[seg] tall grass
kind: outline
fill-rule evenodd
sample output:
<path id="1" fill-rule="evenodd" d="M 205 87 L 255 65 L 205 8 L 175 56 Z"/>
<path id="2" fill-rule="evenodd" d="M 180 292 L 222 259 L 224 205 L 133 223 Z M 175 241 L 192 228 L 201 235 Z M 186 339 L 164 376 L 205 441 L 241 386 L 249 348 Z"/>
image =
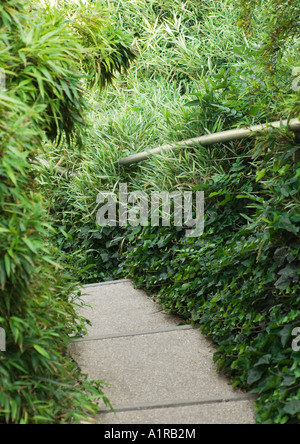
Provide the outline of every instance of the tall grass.
<path id="1" fill-rule="evenodd" d="M 147 162 L 127 169 L 119 169 L 118 158 L 165 144 L 242 125 L 253 124 L 288 116 L 283 105 L 291 91 L 291 78 L 288 72 L 288 63 L 295 60 L 297 52 L 294 46 L 288 46 L 282 58 L 282 67 L 277 76 L 281 89 L 275 91 L 269 76 L 257 62 L 260 34 L 250 36 L 237 24 L 240 18 L 240 11 L 231 0 L 200 2 L 192 0 L 187 1 L 101 0 L 104 6 L 114 7 L 114 19 L 117 26 L 132 33 L 139 57 L 126 75 L 116 75 L 113 84 L 102 91 L 96 88 L 89 95 L 88 128 L 80 150 L 73 144 L 72 149 L 48 146 L 46 155 L 52 166 L 59 165 L 77 174 L 77 178 L 52 177 L 45 168 L 41 181 L 46 187 L 49 183 L 49 193 L 58 188 L 61 198 L 66 192 L 65 198 L 71 210 L 73 203 L 81 215 L 77 217 L 79 225 L 94 215 L 95 197 L 101 189 L 113 190 L 120 181 L 126 181 L 135 189 L 171 189 L 180 186 L 190 189 L 215 174 L 222 174 L 225 168 L 230 166 L 230 161 L 224 164 L 220 159 L 228 158 L 232 160 L 244 149 L 237 144 L 207 148 L 197 147 L 168 153 L 151 159 Z M 257 22 L 258 29 L 265 24 Z"/>

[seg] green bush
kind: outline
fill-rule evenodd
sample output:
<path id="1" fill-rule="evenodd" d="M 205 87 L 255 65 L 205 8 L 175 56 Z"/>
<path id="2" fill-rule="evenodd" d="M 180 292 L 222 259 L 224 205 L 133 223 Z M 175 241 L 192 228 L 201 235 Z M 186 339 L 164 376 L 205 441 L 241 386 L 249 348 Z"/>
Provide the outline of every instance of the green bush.
<path id="1" fill-rule="evenodd" d="M 105 80 L 110 81 L 113 74 L 127 68 L 135 53 L 129 44 L 129 37 L 116 29 L 114 38 L 108 12 L 103 11 L 99 3 L 89 7 L 83 2 L 64 1 L 59 8 L 42 7 L 40 2 L 31 2 L 27 6 L 25 2 L 14 0 L 3 0 L 0 6 L 0 68 L 1 76 L 0 107 L 0 323 L 7 336 L 7 353 L 0 353 L 0 423 L 67 423 L 73 421 L 77 422 L 98 410 L 95 400 L 102 399 L 107 403 L 99 382 L 89 382 L 71 359 L 66 357 L 70 336 L 80 336 L 85 330 L 85 320 L 76 314 L 76 309 L 80 303 L 78 286 L 72 277 L 66 274 L 57 262 L 58 256 L 50 241 L 54 231 L 48 213 L 49 203 L 43 194 L 37 180 L 39 169 L 36 159 L 45 149 L 46 136 L 58 143 L 62 136 L 70 143 L 83 130 L 85 104 L 84 87 L 92 81 L 101 87 Z M 84 20 L 88 15 L 90 27 Z M 91 75 L 97 66 L 97 75 Z"/>

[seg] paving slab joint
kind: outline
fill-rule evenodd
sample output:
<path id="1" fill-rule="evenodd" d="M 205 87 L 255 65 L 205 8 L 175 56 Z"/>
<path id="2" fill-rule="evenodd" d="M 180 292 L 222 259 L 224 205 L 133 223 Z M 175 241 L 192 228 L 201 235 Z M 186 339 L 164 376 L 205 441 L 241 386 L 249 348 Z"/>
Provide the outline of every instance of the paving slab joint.
<path id="1" fill-rule="evenodd" d="M 248 393 L 244 394 L 219 398 L 196 399 L 186 400 L 175 400 L 166 402 L 158 403 L 152 403 L 138 404 L 131 406 L 118 406 L 114 407 L 113 412 L 108 408 L 98 410 L 98 414 L 121 413 L 135 411 L 152 410 L 174 408 L 179 408 L 199 405 L 222 404 L 237 402 L 251 401 L 255 402 L 258 396 Z"/>
<path id="2" fill-rule="evenodd" d="M 182 325 L 184 326 L 172 327 L 163 329 L 155 330 L 149 330 L 147 331 L 122 333 L 118 334 L 117 333 L 108 335 L 94 336 L 87 336 L 79 339 L 75 339 L 71 342 L 77 343 L 97 341 L 113 339 L 117 339 L 129 337 L 146 336 L 150 335 L 161 334 L 180 331 L 193 330 L 193 327 L 190 325 Z"/>

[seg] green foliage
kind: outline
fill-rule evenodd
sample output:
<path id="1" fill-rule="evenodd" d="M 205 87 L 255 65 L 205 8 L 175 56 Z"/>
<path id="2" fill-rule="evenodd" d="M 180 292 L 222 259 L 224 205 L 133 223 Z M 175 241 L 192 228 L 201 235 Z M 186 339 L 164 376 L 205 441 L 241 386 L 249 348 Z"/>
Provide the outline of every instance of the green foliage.
<path id="1" fill-rule="evenodd" d="M 87 75 L 88 84 L 97 86 L 101 88 L 112 82 L 117 73 L 126 72 L 132 61 L 137 57 L 137 52 L 135 48 L 131 46 L 131 34 L 125 34 L 120 28 L 116 27 L 116 23 L 112 19 L 112 8 L 104 7 L 102 1 L 96 1 L 88 3 L 81 1 L 76 2 L 68 0 L 61 3 L 59 1 L 57 5 L 56 13 L 60 15 L 67 12 L 68 16 L 68 21 L 72 29 L 79 38 L 81 48 L 83 48 L 82 67 Z"/>
<path id="2" fill-rule="evenodd" d="M 299 35 L 298 31 L 300 14 L 300 8 L 298 0 L 287 0 L 283 1 L 273 0 L 247 0 L 239 3 L 242 11 L 242 19 L 240 24 L 249 32 L 254 33 L 259 33 L 263 44 L 261 49 L 265 59 L 272 62 L 276 62 L 276 58 L 281 55 L 287 46 L 299 45 Z M 275 67 L 271 66 L 272 70 Z"/>
<path id="3" fill-rule="evenodd" d="M 78 175 L 64 177 L 44 167 L 39 180 L 53 200 L 51 213 L 56 219 L 57 234 L 55 238 L 65 265 L 85 283 L 122 276 L 132 277 L 136 284 L 159 298 L 165 310 L 178 313 L 191 322 L 200 324 L 202 329 L 216 344 L 219 369 L 230 375 L 235 386 L 241 386 L 258 394 L 258 423 L 299 423 L 299 354 L 292 350 L 292 329 L 299 326 L 300 313 L 299 294 L 299 224 L 300 220 L 299 193 L 299 141 L 291 132 L 280 130 L 257 138 L 256 142 L 244 141 L 209 147 L 198 147 L 169 152 L 127 169 L 118 170 L 118 159 L 122 156 L 186 138 L 246 125 L 299 116 L 299 92 L 292 89 L 292 68 L 300 66 L 297 35 L 292 34 L 280 48 L 267 40 L 274 30 L 279 39 L 287 35 L 288 27 L 278 14 L 273 0 L 275 18 L 266 12 L 261 15 L 260 2 L 252 2 L 247 14 L 252 13 L 252 34 L 237 25 L 241 15 L 234 1 L 217 2 L 179 1 L 114 1 L 120 27 L 134 31 L 140 57 L 125 79 L 122 75 L 115 80 L 116 89 L 108 88 L 100 97 L 95 93 L 91 93 L 89 119 L 94 130 L 88 134 L 84 152 L 65 150 L 49 147 L 48 159 L 52 166 L 59 164 Z M 96 197 L 99 191 L 114 191 L 121 182 L 126 182 L 130 190 L 204 190 L 206 198 L 206 226 L 204 235 L 199 239 L 185 239 L 185 229 L 163 227 L 109 228 L 99 229 L 96 224 Z M 260 46 L 262 39 L 275 50 L 268 59 L 265 46 Z M 284 14 L 285 19 L 292 17 L 295 30 L 298 16 Z M 278 15 L 278 28 L 271 26 Z"/>
<path id="4" fill-rule="evenodd" d="M 0 355 L 0 423 L 61 423 L 78 422 L 97 411 L 96 400 L 101 399 L 108 403 L 101 389 L 101 383 L 88 381 L 70 358 L 66 358 L 70 336 L 83 335 L 86 321 L 75 313 L 80 302 L 78 286 L 72 276 L 66 274 L 57 262 L 57 251 L 50 244 L 54 231 L 48 213 L 49 203 L 42 193 L 36 178 L 39 169 L 36 165 L 36 158 L 43 151 L 46 138 L 57 139 L 64 132 L 66 140 L 70 142 L 74 134 L 80 130 L 84 120 L 85 99 L 83 95 L 85 80 L 103 83 L 108 73 L 107 81 L 111 81 L 111 75 L 122 68 L 127 68 L 133 54 L 131 48 L 127 46 L 128 36 L 122 42 L 121 33 L 116 32 L 116 45 L 113 54 L 107 53 L 107 70 L 92 79 L 91 72 L 94 55 L 97 66 L 101 66 L 100 57 L 108 48 L 100 45 L 100 37 L 88 41 L 84 39 L 76 23 L 82 23 L 82 14 L 91 14 L 91 29 L 85 24 L 85 30 L 92 35 L 98 28 L 99 8 L 84 8 L 84 2 L 77 2 L 78 9 L 74 17 L 63 14 L 64 10 L 41 6 L 39 1 L 26 6 L 23 2 L 11 0 L 0 2 L 0 65 L 1 79 L 0 102 L 0 308 L 0 322 L 6 333 L 7 341 L 7 352 Z M 101 17 L 100 33 L 105 33 L 104 16 Z M 113 47 L 113 36 L 109 25 L 109 39 Z M 63 6 L 67 9 L 71 2 L 64 2 Z M 5 85 L 2 85 L 3 75 L 5 73 Z M 119 55 L 120 44 L 124 51 Z"/>
<path id="5" fill-rule="evenodd" d="M 298 0 L 288 0 L 284 1 L 272 0 L 261 0 L 251 1 L 247 0 L 239 3 L 241 7 L 241 17 L 240 24 L 247 34 L 256 40 L 257 44 L 256 49 L 256 59 L 255 63 L 259 69 L 268 73 L 270 85 L 276 95 L 277 106 L 282 109 L 282 101 L 286 104 L 285 111 L 287 108 L 289 112 L 298 117 L 300 112 L 299 101 L 299 94 L 290 95 L 291 91 L 286 91 L 286 84 L 292 74 L 293 70 L 300 66 L 300 60 L 299 55 L 300 43 L 299 34 L 300 6 Z"/>
<path id="6" fill-rule="evenodd" d="M 164 229 L 150 228 L 144 228 L 142 234 L 138 233 L 128 249 L 127 259 L 122 266 L 128 275 L 133 277 L 138 286 L 145 286 L 150 293 L 155 293 L 166 310 L 179 313 L 187 319 L 200 324 L 202 329 L 218 346 L 216 357 L 219 368 L 231 375 L 234 384 L 250 389 L 259 394 L 257 403 L 259 423 L 299 423 L 299 409 L 295 408 L 299 395 L 299 372 L 300 354 L 292 351 L 292 329 L 298 326 L 300 317 L 299 294 L 300 247 L 299 228 L 300 217 L 299 192 L 299 165 L 295 167 L 292 154 L 295 150 L 295 143 L 284 138 L 279 145 L 273 134 L 266 142 L 274 150 L 266 156 L 263 152 L 257 158 L 257 151 L 262 147 L 259 142 L 252 162 L 236 161 L 228 173 L 216 176 L 202 187 L 207 192 L 206 229 L 202 239 L 185 240 L 183 231 Z M 211 193 L 216 185 L 220 191 Z"/>

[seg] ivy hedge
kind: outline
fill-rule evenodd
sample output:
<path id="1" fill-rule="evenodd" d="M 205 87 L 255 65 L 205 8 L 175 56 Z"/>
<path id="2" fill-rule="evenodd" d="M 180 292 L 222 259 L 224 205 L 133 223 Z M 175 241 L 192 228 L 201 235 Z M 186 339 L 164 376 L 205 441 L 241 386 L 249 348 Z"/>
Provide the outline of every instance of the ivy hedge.
<path id="1" fill-rule="evenodd" d="M 206 192 L 206 227 L 204 235 L 198 239 L 186 239 L 182 230 L 148 227 L 136 233 L 127 250 L 126 259 L 121 268 L 126 275 L 132 277 L 139 287 L 145 287 L 149 293 L 156 294 L 164 308 L 168 311 L 179 313 L 186 319 L 198 324 L 205 333 L 217 346 L 216 359 L 219 369 L 230 375 L 235 386 L 241 386 L 259 395 L 257 403 L 259 423 L 298 424 L 300 419 L 300 353 L 292 350 L 293 337 L 292 332 L 299 326 L 300 312 L 299 290 L 300 272 L 300 204 L 300 164 L 295 162 L 293 154 L 300 147 L 291 135 L 278 142 L 279 134 L 274 134 L 268 139 L 270 149 L 260 154 L 259 145 L 247 153 L 253 155 L 252 162 L 237 160 L 225 175 L 211 178 L 211 182 L 200 187 Z"/>

